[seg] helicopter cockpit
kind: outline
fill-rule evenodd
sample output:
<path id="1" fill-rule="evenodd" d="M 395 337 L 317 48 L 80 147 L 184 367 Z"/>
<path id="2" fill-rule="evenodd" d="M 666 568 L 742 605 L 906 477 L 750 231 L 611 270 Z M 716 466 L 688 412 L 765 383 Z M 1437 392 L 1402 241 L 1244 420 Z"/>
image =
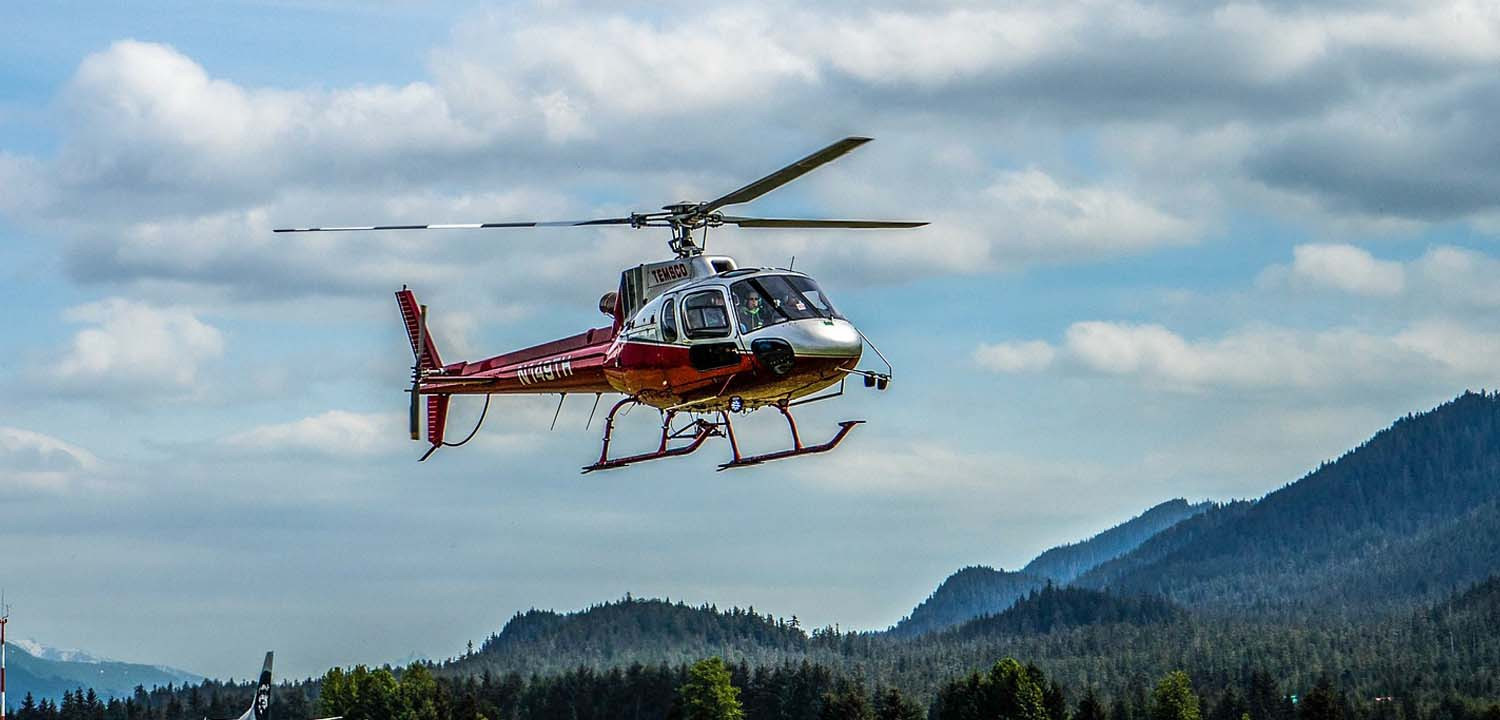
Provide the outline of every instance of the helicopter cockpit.
<path id="1" fill-rule="evenodd" d="M 787 321 L 813 319 L 843 319 L 814 280 L 801 275 L 761 275 L 737 281 L 729 287 L 734 303 L 740 331 L 748 333 Z"/>

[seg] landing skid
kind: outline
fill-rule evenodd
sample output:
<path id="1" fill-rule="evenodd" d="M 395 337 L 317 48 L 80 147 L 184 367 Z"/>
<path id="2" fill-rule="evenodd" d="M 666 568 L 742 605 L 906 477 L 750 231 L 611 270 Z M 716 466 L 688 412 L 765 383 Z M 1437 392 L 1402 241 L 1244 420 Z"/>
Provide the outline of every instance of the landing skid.
<path id="1" fill-rule="evenodd" d="M 862 420 L 840 421 L 838 432 L 827 442 L 816 445 L 803 445 L 796 423 L 786 403 L 775 406 L 787 420 L 793 444 L 790 449 L 757 455 L 746 456 L 741 454 L 728 411 L 720 411 L 718 423 L 699 419 L 678 430 L 671 429 L 677 410 L 665 411 L 658 447 L 655 451 L 616 458 L 609 458 L 609 450 L 616 416 L 621 409 L 641 403 L 634 398 L 626 398 L 615 404 L 606 417 L 602 451 L 598 462 L 581 469 L 584 474 L 601 470 L 613 469 L 648 461 L 687 455 L 697 451 L 710 437 L 721 436 L 729 439 L 733 456 L 732 460 L 718 466 L 718 471 L 734 468 L 754 466 L 765 462 L 799 456 L 826 452 L 835 448 Z M 686 444 L 669 448 L 669 442 L 678 440 L 687 440 Z"/>
<path id="2" fill-rule="evenodd" d="M 629 405 L 641 403 L 633 398 L 626 398 L 613 405 L 606 419 L 603 446 L 599 461 L 582 469 L 584 475 L 594 471 L 618 468 L 641 462 L 690 454 L 698 449 L 710 437 L 722 434 L 717 424 L 700 419 L 675 432 L 670 428 L 677 411 L 667 411 L 664 416 L 660 441 L 657 451 L 612 459 L 608 457 L 615 417 L 619 410 Z M 690 438 L 688 444 L 668 449 L 669 441 Z"/>
<path id="3" fill-rule="evenodd" d="M 765 462 L 799 456 L 826 452 L 835 448 L 854 427 L 866 421 L 860 420 L 847 420 L 839 423 L 840 430 L 828 441 L 818 445 L 806 446 L 802 444 L 796 422 L 787 406 L 783 404 L 775 406 L 787 420 L 793 442 L 792 449 L 751 456 L 741 456 L 727 413 L 721 413 L 731 446 L 734 459 L 718 466 L 718 471 L 735 468 L 757 465 Z"/>

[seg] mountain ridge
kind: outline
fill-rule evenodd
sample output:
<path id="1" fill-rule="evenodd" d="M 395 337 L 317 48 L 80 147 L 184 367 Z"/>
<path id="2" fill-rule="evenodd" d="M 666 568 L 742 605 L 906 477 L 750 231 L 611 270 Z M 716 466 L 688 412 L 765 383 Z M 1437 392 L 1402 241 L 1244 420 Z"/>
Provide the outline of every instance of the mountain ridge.
<path id="1" fill-rule="evenodd" d="M 1158 504 L 1127 520 L 1080 541 L 1057 546 L 1043 552 L 1020 570 L 1010 571 L 979 565 L 962 568 L 948 577 L 923 602 L 886 631 L 896 637 L 913 637 L 954 627 L 972 619 L 1003 611 L 1028 593 L 1041 588 L 1048 583 L 1065 584 L 1098 565 L 1128 552 L 1163 530 L 1209 510 L 1214 505 L 1207 501 L 1191 503 L 1181 497 Z"/>
<path id="2" fill-rule="evenodd" d="M 1500 394 L 1468 392 L 1427 412 L 1407 415 L 1348 452 L 1257 500 L 1225 504 L 1160 532 L 1131 552 L 1080 575 L 1076 582 L 1082 587 L 1160 594 L 1189 606 L 1207 609 L 1241 609 L 1254 606 L 1290 609 L 1329 604 L 1364 607 L 1398 607 L 1429 600 L 1500 571 L 1500 445 Z"/>

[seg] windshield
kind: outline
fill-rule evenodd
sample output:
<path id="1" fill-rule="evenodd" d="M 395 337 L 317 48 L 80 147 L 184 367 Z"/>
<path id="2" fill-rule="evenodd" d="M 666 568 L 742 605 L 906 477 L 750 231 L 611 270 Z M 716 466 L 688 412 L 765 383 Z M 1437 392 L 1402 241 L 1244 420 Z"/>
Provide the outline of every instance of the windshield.
<path id="1" fill-rule="evenodd" d="M 784 321 L 815 318 L 842 318 L 815 281 L 805 277 L 776 275 L 751 278 L 734 283 L 731 288 L 741 332 L 749 332 Z"/>

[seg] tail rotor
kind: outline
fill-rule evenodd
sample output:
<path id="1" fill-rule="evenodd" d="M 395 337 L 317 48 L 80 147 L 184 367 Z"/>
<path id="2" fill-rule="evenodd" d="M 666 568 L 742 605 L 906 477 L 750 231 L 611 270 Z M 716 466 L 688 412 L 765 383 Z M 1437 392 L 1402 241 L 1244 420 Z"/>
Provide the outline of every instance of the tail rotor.
<path id="1" fill-rule="evenodd" d="M 409 432 L 412 440 L 421 440 L 420 415 L 420 384 L 424 367 L 423 356 L 427 342 L 426 328 L 427 324 L 427 305 L 421 305 L 417 315 L 416 341 L 414 345 L 414 361 L 412 367 L 412 379 L 410 391 L 409 420 Z"/>
<path id="2" fill-rule="evenodd" d="M 412 440 L 424 439 L 421 402 L 424 379 L 431 373 L 439 371 L 444 367 L 433 338 L 428 329 L 428 317 L 427 306 L 418 304 L 414 293 L 404 286 L 396 295 L 414 357 L 409 400 L 409 429 Z M 427 393 L 425 438 L 431 446 L 426 454 L 422 456 L 424 460 L 444 444 L 444 433 L 450 397 L 447 393 Z"/>

